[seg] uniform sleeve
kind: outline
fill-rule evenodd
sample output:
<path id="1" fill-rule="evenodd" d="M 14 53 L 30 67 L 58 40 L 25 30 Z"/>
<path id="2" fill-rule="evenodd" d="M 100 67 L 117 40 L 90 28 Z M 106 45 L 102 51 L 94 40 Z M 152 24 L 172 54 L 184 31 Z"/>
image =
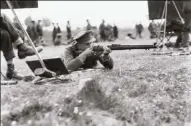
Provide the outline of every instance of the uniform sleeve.
<path id="1" fill-rule="evenodd" d="M 3 19 L 3 24 L 5 28 L 9 33 L 11 38 L 11 41 L 14 42 L 19 38 L 19 35 L 15 27 L 9 18 L 4 14 L 1 15 L 1 16 Z"/>
<path id="2" fill-rule="evenodd" d="M 64 54 L 62 59 L 64 60 L 64 64 L 65 64 L 67 69 L 71 71 L 74 71 L 80 68 L 83 64 L 83 62 L 78 58 L 80 57 L 77 57 L 75 58 L 71 48 L 73 47 L 67 47 L 65 50 Z"/>
<path id="3" fill-rule="evenodd" d="M 103 57 L 104 56 L 100 56 L 98 59 L 100 62 L 105 68 L 112 69 L 114 65 L 113 60 L 109 55 L 108 57 L 105 61 Z"/>

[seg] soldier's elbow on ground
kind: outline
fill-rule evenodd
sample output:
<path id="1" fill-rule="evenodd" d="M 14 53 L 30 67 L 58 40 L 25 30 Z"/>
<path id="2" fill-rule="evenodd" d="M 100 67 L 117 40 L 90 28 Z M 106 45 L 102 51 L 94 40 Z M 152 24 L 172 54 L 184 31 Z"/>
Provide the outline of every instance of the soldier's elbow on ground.
<path id="1" fill-rule="evenodd" d="M 82 61 L 78 58 L 75 58 L 75 59 L 65 62 L 66 68 L 70 71 L 75 71 L 79 69 L 83 64 L 83 62 L 80 62 Z"/>
<path id="2" fill-rule="evenodd" d="M 112 70 L 113 69 L 113 65 L 111 65 L 107 67 L 108 69 Z"/>
<path id="3" fill-rule="evenodd" d="M 114 64 L 114 63 L 112 59 L 108 60 L 110 61 L 104 63 L 105 68 L 107 68 L 111 70 L 112 68 L 113 70 Z"/>
<path id="4" fill-rule="evenodd" d="M 68 71 L 72 72 L 77 70 L 78 68 L 79 67 L 75 67 L 73 64 L 69 63 L 70 64 L 66 64 L 66 67 Z"/>
<path id="5" fill-rule="evenodd" d="M 114 65 L 113 60 L 109 67 L 109 69 L 113 69 Z"/>

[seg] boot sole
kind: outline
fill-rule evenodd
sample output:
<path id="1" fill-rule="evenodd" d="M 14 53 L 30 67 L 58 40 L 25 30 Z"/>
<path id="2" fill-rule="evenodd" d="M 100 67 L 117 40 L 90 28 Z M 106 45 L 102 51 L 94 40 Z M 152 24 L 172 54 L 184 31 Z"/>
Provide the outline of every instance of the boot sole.
<path id="1" fill-rule="evenodd" d="M 31 56 L 35 55 L 35 53 L 31 54 L 27 54 L 26 56 L 26 53 L 19 53 L 18 55 L 19 59 L 23 59 L 27 57 L 27 56 Z"/>
<path id="2" fill-rule="evenodd" d="M 30 54 L 29 54 L 18 52 L 18 55 L 19 59 L 23 59 L 29 56 L 31 56 L 35 55 L 35 52 Z M 43 51 L 43 49 L 39 49 L 38 52 L 39 53 Z"/>

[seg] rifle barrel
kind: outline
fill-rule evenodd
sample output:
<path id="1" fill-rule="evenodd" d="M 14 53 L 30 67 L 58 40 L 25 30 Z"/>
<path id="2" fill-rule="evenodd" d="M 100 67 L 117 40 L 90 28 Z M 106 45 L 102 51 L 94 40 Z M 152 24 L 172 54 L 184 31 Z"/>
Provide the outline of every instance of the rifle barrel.
<path id="1" fill-rule="evenodd" d="M 113 45 L 108 45 L 108 47 L 112 50 L 125 50 L 138 49 L 147 49 L 145 50 L 150 49 L 158 48 L 156 46 L 152 45 L 125 45 L 115 44 L 111 44 Z"/>
<path id="2" fill-rule="evenodd" d="M 144 50 L 154 49 L 158 47 L 155 45 L 128 45 L 114 44 L 110 44 L 112 45 L 108 45 L 106 46 L 112 50 L 124 50 L 139 49 L 146 49 Z M 92 49 L 95 51 L 104 51 L 102 47 L 98 47 L 96 48 Z M 83 51 L 77 51 L 76 50 L 77 54 L 79 54 Z"/>

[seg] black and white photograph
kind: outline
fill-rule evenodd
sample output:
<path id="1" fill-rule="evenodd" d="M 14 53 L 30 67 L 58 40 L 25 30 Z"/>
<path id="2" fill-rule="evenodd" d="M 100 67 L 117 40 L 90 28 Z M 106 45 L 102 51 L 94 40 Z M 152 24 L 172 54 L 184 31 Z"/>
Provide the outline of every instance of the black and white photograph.
<path id="1" fill-rule="evenodd" d="M 1 38 L 0 45 L 1 55 L 0 59 L 1 63 L 1 126 L 191 126 L 191 0 L 164 0 L 158 1 L 154 0 L 134 1 L 68 1 L 62 0 L 54 1 L 32 0 L 1 0 L 1 13 L 0 20 Z"/>

